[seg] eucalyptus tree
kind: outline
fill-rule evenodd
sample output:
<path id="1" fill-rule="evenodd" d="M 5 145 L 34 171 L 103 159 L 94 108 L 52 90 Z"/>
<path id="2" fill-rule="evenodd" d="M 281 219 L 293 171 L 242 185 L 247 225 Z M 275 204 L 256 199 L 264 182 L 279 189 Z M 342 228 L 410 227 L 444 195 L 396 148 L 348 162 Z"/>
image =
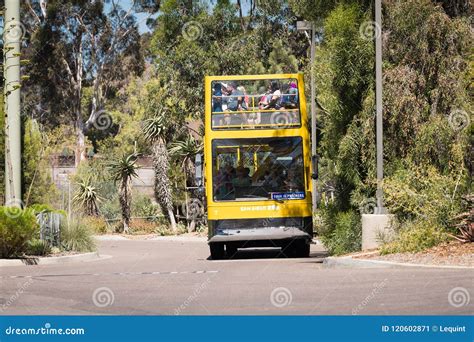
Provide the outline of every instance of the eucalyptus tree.
<path id="1" fill-rule="evenodd" d="M 38 102 L 48 109 L 48 115 L 42 116 L 42 121 L 54 126 L 61 123 L 74 125 L 77 143 L 76 152 L 76 163 L 85 158 L 86 135 L 93 129 L 110 129 L 110 117 L 102 118 L 107 100 L 114 97 L 128 80 L 128 76 L 133 74 L 138 75 L 143 71 L 144 59 L 142 55 L 141 40 L 135 15 L 136 11 L 156 11 L 159 1 L 133 1 L 129 9 L 122 8 L 119 1 L 87 1 L 77 0 L 71 1 L 51 0 L 47 1 L 29 0 L 24 3 L 26 10 L 25 21 L 31 32 L 27 57 L 30 61 L 29 73 L 31 77 L 25 88 L 37 89 L 41 95 Z M 85 88 L 90 88 L 91 97 L 87 99 L 84 95 Z"/>

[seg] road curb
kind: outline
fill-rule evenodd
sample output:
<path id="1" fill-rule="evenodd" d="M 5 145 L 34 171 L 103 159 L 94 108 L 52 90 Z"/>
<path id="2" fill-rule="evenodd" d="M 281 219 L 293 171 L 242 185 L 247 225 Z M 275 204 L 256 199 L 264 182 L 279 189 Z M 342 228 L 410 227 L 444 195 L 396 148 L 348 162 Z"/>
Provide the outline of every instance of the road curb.
<path id="1" fill-rule="evenodd" d="M 444 265 L 422 264 L 417 264 L 396 262 L 386 261 L 381 260 L 359 259 L 355 259 L 352 257 L 328 257 L 324 259 L 323 264 L 328 267 L 340 266 L 355 267 L 367 268 L 374 267 L 381 267 L 388 268 L 401 267 L 436 268 L 459 269 L 474 269 L 474 267 L 470 266 L 452 265 Z"/>
<path id="2" fill-rule="evenodd" d="M 98 252 L 92 252 L 90 253 L 86 253 L 71 255 L 52 257 L 44 257 L 21 259 L 0 259 L 0 267 L 19 266 L 45 265 L 58 264 L 70 263 L 75 262 L 83 262 L 97 260 L 101 260 L 111 258 L 111 256 L 105 255 L 99 255 Z"/>
<path id="3" fill-rule="evenodd" d="M 176 236 L 172 235 L 166 236 L 143 236 L 143 239 L 139 236 L 128 237 L 120 235 L 113 235 L 107 234 L 109 235 L 97 235 L 93 237 L 99 241 L 156 241 L 179 242 L 207 242 L 207 236 Z"/>

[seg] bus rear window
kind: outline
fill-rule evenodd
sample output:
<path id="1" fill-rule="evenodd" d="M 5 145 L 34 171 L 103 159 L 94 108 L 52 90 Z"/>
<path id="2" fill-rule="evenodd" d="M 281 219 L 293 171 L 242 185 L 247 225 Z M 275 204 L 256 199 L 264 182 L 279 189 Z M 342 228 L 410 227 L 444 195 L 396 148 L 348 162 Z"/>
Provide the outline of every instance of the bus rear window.
<path id="1" fill-rule="evenodd" d="M 300 104 L 298 90 L 298 84 L 296 79 L 275 79 L 273 80 L 218 81 L 212 82 L 212 101 L 211 105 L 212 125 L 212 129 L 217 130 L 293 128 L 301 126 L 300 111 Z"/>

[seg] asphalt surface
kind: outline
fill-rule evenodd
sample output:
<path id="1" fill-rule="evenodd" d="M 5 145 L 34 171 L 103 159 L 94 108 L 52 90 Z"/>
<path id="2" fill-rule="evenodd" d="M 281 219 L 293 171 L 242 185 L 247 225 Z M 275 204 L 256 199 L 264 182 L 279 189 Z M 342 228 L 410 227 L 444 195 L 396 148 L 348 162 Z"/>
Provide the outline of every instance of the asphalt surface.
<path id="1" fill-rule="evenodd" d="M 112 258 L 94 261 L 40 266 L 1 267 L 0 272 L 0 315 L 29 315 L 34 314 L 65 315 L 116 314 L 139 315 L 211 315 L 260 314 L 367 315 L 432 315 L 436 314 L 457 315 L 474 314 L 474 271 L 469 269 L 405 268 L 367 268 L 327 267 L 322 263 L 325 253 L 320 245 L 312 245 L 311 257 L 304 259 L 291 259 L 279 257 L 277 251 L 265 250 L 239 252 L 237 259 L 216 261 L 209 260 L 208 245 L 203 241 L 170 241 L 165 239 L 157 241 L 101 241 L 99 252 Z"/>

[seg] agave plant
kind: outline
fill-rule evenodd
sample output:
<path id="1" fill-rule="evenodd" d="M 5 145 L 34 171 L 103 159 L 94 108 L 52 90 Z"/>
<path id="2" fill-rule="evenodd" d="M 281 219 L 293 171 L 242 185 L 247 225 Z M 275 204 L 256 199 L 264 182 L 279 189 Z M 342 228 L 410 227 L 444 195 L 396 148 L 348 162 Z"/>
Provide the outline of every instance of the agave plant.
<path id="1" fill-rule="evenodd" d="M 183 139 L 171 144 L 169 151 L 170 155 L 181 157 L 182 159 L 182 167 L 184 168 L 187 179 L 191 185 L 195 185 L 193 176 L 195 167 L 194 162 L 194 158 L 197 154 L 202 153 L 203 149 L 203 145 L 201 141 L 197 141 L 190 133 Z"/>
<path id="2" fill-rule="evenodd" d="M 131 203 L 132 199 L 131 186 L 131 179 L 138 176 L 136 171 L 137 167 L 136 163 L 138 155 L 134 153 L 127 155 L 125 155 L 113 161 L 109 165 L 109 170 L 115 183 L 119 182 L 119 200 L 121 208 L 123 229 L 124 233 L 129 233 L 129 228 L 131 216 Z"/>
<path id="3" fill-rule="evenodd" d="M 95 216 L 99 215 L 98 204 L 102 199 L 98 193 L 98 188 L 93 185 L 90 177 L 86 177 L 77 181 L 77 189 L 75 194 L 73 198 L 73 202 L 83 208 L 87 215 Z"/>
<path id="4" fill-rule="evenodd" d="M 156 111 L 154 116 L 144 121 L 144 132 L 146 140 L 152 144 L 153 164 L 155 176 L 154 185 L 154 195 L 156 200 L 160 206 L 163 214 L 167 217 L 170 223 L 172 231 L 176 233 L 177 229 L 176 222 L 173 211 L 173 206 L 170 182 L 168 175 L 169 167 L 169 156 L 166 144 L 166 136 L 170 128 L 165 117 L 166 113 L 166 109 L 162 108 L 160 110 Z"/>

